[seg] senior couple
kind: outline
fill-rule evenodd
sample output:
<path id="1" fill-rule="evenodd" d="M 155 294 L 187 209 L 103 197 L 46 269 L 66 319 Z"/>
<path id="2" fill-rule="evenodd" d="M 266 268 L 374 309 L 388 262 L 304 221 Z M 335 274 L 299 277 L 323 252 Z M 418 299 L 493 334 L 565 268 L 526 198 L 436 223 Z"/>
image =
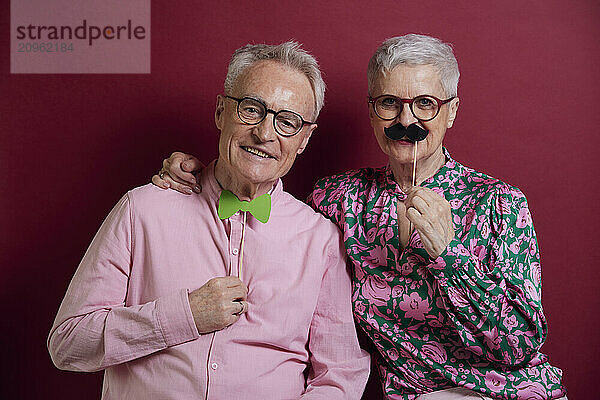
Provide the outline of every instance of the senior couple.
<path id="1" fill-rule="evenodd" d="M 451 127 L 458 111 L 458 66 L 450 46 L 432 37 L 411 34 L 386 40 L 374 53 L 368 65 L 369 115 L 376 140 L 390 159 L 386 167 L 360 169 L 319 180 L 306 205 L 284 191 L 281 179 L 306 147 L 323 104 L 325 87 L 315 59 L 295 43 L 243 46 L 233 54 L 226 77 L 224 94 L 218 95 L 214 121 L 220 131 L 218 159 L 202 169 L 198 182 L 192 172 L 203 167 L 196 158 L 175 152 L 151 184 L 129 191 L 109 214 L 79 265 L 62 303 L 48 339 L 49 352 L 58 368 L 79 371 L 104 371 L 103 399 L 360 399 L 369 373 L 369 355 L 358 346 L 354 321 L 370 339 L 385 399 L 557 399 L 565 396 L 560 369 L 553 367 L 539 350 L 548 332 L 541 305 L 541 274 L 537 244 L 526 200 L 518 189 L 457 163 L 442 145 L 446 129 Z M 416 142 L 403 135 L 412 129 L 427 134 L 416 146 L 416 183 L 413 187 L 413 158 Z"/>

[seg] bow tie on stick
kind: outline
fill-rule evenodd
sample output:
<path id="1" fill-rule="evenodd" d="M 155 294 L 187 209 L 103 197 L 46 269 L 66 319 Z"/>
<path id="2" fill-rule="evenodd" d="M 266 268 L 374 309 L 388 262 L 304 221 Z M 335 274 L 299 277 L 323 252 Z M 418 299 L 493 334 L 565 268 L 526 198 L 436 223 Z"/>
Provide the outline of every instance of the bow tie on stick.
<path id="1" fill-rule="evenodd" d="M 246 212 L 250 212 L 256 219 L 263 223 L 267 222 L 270 216 L 271 206 L 271 196 L 267 193 L 260 196 L 250 201 L 241 201 L 231 192 L 224 189 L 221 193 L 218 204 L 218 216 L 222 219 L 226 219 L 230 217 L 238 211 L 244 211 L 243 215 L 242 234 L 238 265 L 238 278 L 243 281 L 242 272 L 244 243 L 246 227 Z"/>
<path id="2" fill-rule="evenodd" d="M 248 211 L 258 220 L 263 223 L 265 223 L 269 220 L 271 208 L 271 196 L 267 193 L 260 196 L 250 201 L 241 201 L 231 192 L 227 190 L 223 190 L 221 193 L 218 204 L 218 216 L 222 219 L 226 219 L 230 217 L 238 211 Z"/>

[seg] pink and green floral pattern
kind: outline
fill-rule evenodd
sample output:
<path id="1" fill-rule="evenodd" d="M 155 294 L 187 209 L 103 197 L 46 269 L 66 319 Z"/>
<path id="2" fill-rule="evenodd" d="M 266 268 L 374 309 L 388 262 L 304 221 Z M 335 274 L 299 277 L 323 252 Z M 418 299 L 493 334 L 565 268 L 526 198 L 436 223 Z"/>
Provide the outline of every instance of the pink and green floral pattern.
<path id="1" fill-rule="evenodd" d="M 384 392 L 388 399 L 413 399 L 420 394 L 459 385 L 501 399 L 548 399 L 562 397 L 566 392 L 561 383 L 562 370 L 548 364 L 546 355 L 539 352 L 548 331 L 541 303 L 541 271 L 537 242 L 525 196 L 516 188 L 453 161 L 446 150 L 447 163 L 432 177 L 421 184 L 445 197 L 452 206 L 455 237 L 439 257 L 433 260 L 423 248 L 418 233 L 414 232 L 406 248 L 399 252 L 396 203 L 406 197 L 397 184 L 389 167 L 361 169 L 321 179 L 308 200 L 315 209 L 330 218 L 342 229 L 349 259 L 353 266 L 353 296 L 355 319 L 378 348 L 377 359 Z"/>

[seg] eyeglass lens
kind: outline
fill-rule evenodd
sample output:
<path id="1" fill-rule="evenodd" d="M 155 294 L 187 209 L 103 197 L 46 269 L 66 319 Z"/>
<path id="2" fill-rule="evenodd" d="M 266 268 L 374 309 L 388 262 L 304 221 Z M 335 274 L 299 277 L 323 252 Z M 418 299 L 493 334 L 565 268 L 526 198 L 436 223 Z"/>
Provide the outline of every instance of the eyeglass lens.
<path id="1" fill-rule="evenodd" d="M 248 98 L 245 98 L 239 102 L 238 113 L 241 120 L 249 124 L 258 124 L 266 118 L 267 110 L 265 106 L 260 102 L 256 100 Z M 301 117 L 290 111 L 281 111 L 274 114 L 274 127 L 280 134 L 287 135 L 293 135 L 299 132 L 303 125 Z"/>

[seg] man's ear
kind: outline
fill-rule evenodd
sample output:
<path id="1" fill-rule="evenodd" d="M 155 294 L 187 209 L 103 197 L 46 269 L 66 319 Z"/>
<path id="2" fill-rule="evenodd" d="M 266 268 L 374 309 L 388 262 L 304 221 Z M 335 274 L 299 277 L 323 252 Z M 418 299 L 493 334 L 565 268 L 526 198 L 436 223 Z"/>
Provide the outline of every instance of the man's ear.
<path id="1" fill-rule="evenodd" d="M 221 130 L 223 126 L 224 110 L 224 97 L 220 95 L 217 95 L 217 99 L 215 113 L 215 123 L 218 129 Z"/>
<path id="2" fill-rule="evenodd" d="M 453 125 L 454 121 L 456 117 L 459 106 L 459 98 L 457 97 L 450 102 L 449 107 L 449 113 L 448 117 L 447 128 L 451 128 Z"/>
<path id="3" fill-rule="evenodd" d="M 307 132 L 302 140 L 302 142 L 297 152 L 297 154 L 301 154 L 304 150 L 306 147 L 313 132 L 317 127 L 316 123 L 312 125 L 310 125 L 310 130 Z"/>

